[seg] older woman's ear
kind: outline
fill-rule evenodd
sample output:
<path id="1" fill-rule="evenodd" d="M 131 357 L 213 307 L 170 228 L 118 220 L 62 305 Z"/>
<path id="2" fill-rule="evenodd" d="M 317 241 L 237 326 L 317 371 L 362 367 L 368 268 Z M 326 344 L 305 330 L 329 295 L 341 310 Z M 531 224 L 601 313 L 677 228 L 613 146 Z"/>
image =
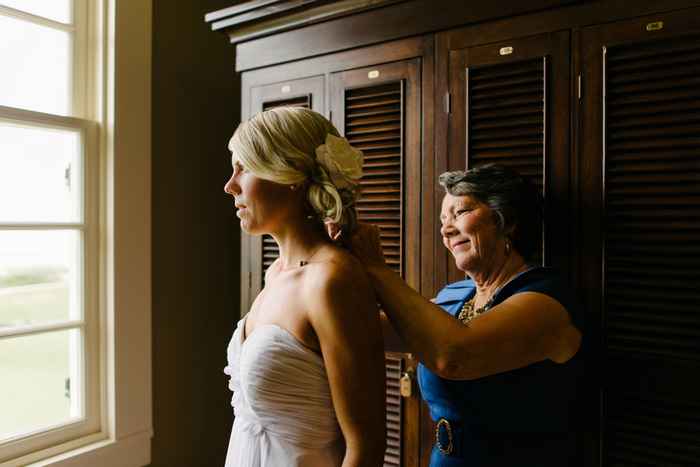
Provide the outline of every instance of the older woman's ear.
<path id="1" fill-rule="evenodd" d="M 504 252 L 507 257 L 511 254 L 514 234 L 517 226 L 517 224 L 514 224 L 504 229 L 505 245 L 505 250 Z"/>

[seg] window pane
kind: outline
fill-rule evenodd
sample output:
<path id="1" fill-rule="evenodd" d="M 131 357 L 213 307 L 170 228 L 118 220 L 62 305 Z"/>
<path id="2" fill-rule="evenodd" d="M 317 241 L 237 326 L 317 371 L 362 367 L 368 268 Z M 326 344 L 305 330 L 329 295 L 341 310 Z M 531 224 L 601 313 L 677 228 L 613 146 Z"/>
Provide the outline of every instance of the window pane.
<path id="1" fill-rule="evenodd" d="M 22 126 L 0 122 L 0 222 L 77 222 L 82 220 L 79 209 L 82 190 L 81 182 L 82 178 L 80 161 L 81 135 L 76 131 L 46 129 L 27 125 Z"/>
<path id="2" fill-rule="evenodd" d="M 69 24 L 71 20 L 71 0 L 0 0 L 0 5 L 8 6 L 14 9 L 22 11 L 63 23 Z"/>
<path id="3" fill-rule="evenodd" d="M 78 297 L 79 289 L 77 285 L 78 271 L 78 236 L 76 231 L 65 230 L 53 231 L 26 231 L 0 230 L 0 328 L 28 325 L 70 319 L 79 319 L 81 315 Z"/>
<path id="4" fill-rule="evenodd" d="M 81 385 L 81 379 L 76 364 L 80 330 L 67 330 L 28 336 L 0 339 L 0 416 L 0 441 L 24 432 L 53 424 L 74 420 L 82 417 L 82 391 L 77 390 Z"/>
<path id="5" fill-rule="evenodd" d="M 70 33 L 64 32 L 12 18 L 0 16 L 0 105 L 20 108 L 61 115 L 68 115 L 70 92 Z"/>

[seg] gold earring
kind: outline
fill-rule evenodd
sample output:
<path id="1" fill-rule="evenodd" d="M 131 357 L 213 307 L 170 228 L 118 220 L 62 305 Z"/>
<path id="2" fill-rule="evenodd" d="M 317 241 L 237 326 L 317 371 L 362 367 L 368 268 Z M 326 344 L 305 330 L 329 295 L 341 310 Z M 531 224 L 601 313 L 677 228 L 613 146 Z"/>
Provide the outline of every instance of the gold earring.
<path id="1" fill-rule="evenodd" d="M 505 255 L 508 256 L 510 255 L 511 251 L 511 247 L 509 242 L 506 238 L 505 251 Z"/>

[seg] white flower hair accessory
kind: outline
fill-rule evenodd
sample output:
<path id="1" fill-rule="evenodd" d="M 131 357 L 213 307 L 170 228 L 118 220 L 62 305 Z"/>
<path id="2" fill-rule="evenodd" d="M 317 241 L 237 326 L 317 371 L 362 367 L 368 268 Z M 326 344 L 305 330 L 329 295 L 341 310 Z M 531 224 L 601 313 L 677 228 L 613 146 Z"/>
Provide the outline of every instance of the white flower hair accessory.
<path id="1" fill-rule="evenodd" d="M 351 146 L 346 138 L 328 134 L 325 140 L 325 144 L 320 145 L 316 150 L 316 160 L 329 174 L 335 186 L 339 189 L 356 186 L 363 175 L 362 167 L 364 157 L 363 152 Z"/>

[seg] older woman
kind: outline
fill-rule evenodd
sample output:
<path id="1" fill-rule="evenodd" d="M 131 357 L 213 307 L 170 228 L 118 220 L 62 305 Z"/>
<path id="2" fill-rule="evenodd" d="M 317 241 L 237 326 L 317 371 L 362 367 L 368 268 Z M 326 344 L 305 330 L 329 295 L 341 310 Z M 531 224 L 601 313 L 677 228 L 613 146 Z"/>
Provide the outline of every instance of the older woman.
<path id="1" fill-rule="evenodd" d="M 355 235 L 343 239 L 350 250 L 361 259 L 380 303 L 398 336 L 420 362 L 418 377 L 422 395 L 430 408 L 432 418 L 437 422 L 436 444 L 431 457 L 431 466 L 502 465 L 572 465 L 576 459 L 576 429 L 586 365 L 586 340 L 584 311 L 576 291 L 561 275 L 551 268 L 529 267 L 526 261 L 541 242 L 543 200 L 534 184 L 507 166 L 492 164 L 463 172 L 447 172 L 438 179 L 446 191 L 440 217 L 444 244 L 452 253 L 459 269 L 465 272 L 470 279 L 446 286 L 432 302 L 413 290 L 384 262 L 377 226 L 365 226 Z"/>

